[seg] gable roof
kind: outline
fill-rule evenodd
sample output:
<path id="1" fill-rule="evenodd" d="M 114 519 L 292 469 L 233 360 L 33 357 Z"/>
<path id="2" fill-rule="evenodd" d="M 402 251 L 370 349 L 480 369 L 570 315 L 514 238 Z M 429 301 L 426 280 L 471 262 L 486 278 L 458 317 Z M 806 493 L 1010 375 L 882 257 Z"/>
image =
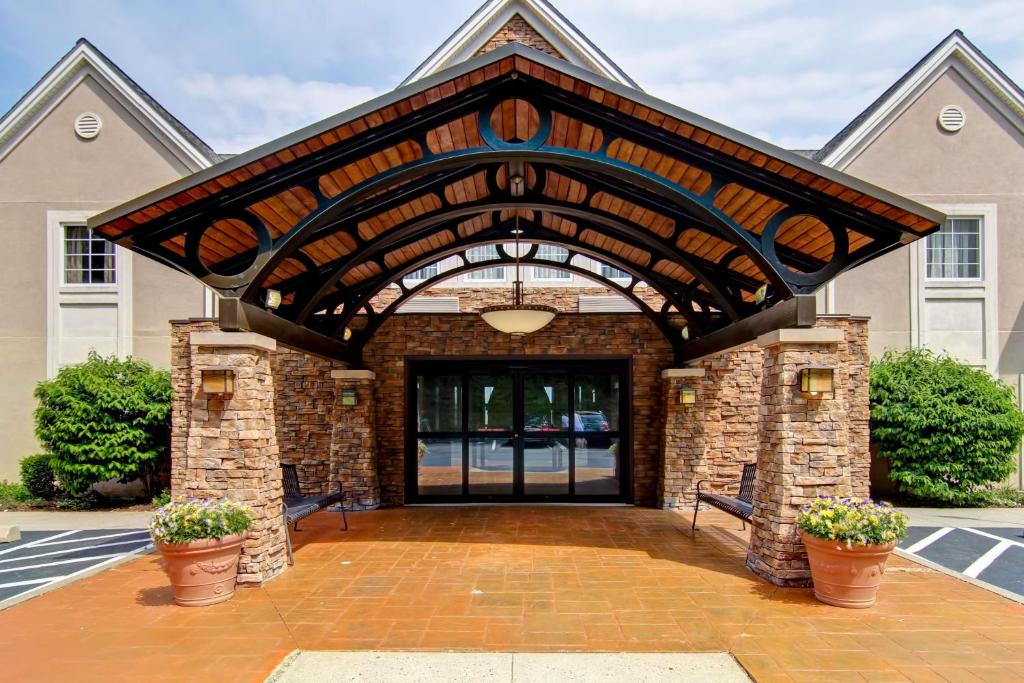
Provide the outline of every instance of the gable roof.
<path id="1" fill-rule="evenodd" d="M 566 61 L 626 86 L 640 88 L 637 84 L 581 31 L 547 0 L 487 0 L 479 8 L 399 85 L 404 86 L 475 56 L 487 42 L 517 15 L 532 28 Z"/>
<path id="2" fill-rule="evenodd" d="M 0 159 L 15 145 L 14 141 L 28 133 L 41 118 L 40 113 L 59 102 L 63 86 L 71 80 L 82 77 L 83 69 L 91 68 L 94 75 L 99 75 L 122 101 L 131 105 L 130 109 L 154 132 L 175 148 L 186 163 L 196 171 L 221 161 L 221 157 L 182 122 L 171 114 L 109 58 L 85 38 L 80 38 L 72 49 L 68 52 L 0 118 Z"/>
<path id="3" fill-rule="evenodd" d="M 955 29 L 819 150 L 812 156 L 815 160 L 830 166 L 842 166 L 853 158 L 948 68 L 952 68 L 969 80 L 982 85 L 978 92 L 1007 118 L 1016 127 L 1024 133 L 1024 91 L 967 38 L 960 29 Z"/>

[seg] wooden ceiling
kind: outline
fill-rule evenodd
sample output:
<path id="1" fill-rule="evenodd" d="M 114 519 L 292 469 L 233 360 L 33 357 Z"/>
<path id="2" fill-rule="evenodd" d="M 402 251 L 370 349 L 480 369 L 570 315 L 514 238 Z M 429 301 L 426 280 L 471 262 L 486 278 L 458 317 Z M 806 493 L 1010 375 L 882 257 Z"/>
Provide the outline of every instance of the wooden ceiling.
<path id="1" fill-rule="evenodd" d="M 464 268 L 488 266 L 487 262 L 469 263 L 464 254 L 472 246 L 508 243 L 517 224 L 527 244 L 557 244 L 568 249 L 567 270 L 583 255 L 631 273 L 626 295 L 642 280 L 666 301 L 661 310 L 646 309 L 682 353 L 685 345 L 798 295 L 810 293 L 840 272 L 929 233 L 938 227 L 942 214 L 514 43 L 228 161 L 94 218 L 89 224 L 102 236 L 192 274 L 229 297 L 259 308 L 269 287 L 282 292 L 285 304 L 268 315 L 326 338 L 351 361 L 387 312 L 374 310 L 371 300 L 394 282 L 410 297 L 403 275 L 452 255 Z"/>

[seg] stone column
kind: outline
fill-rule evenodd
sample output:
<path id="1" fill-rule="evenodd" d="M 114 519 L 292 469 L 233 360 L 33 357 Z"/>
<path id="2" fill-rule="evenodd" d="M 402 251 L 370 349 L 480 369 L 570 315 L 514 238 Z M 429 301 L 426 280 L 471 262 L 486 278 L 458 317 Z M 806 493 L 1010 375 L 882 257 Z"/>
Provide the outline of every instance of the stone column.
<path id="1" fill-rule="evenodd" d="M 285 540 L 282 516 L 282 494 L 281 473 L 274 414 L 275 389 L 271 368 L 271 356 L 277 347 L 274 340 L 257 334 L 237 332 L 192 332 L 190 336 L 190 393 L 192 404 L 186 444 L 184 477 L 175 480 L 182 483 L 173 492 L 175 499 L 194 498 L 231 498 L 244 501 L 253 508 L 255 520 L 243 548 L 238 579 L 240 583 L 260 584 L 280 574 L 285 569 Z M 201 376 L 203 369 L 228 368 L 234 372 L 234 393 L 228 398 L 207 397 L 202 391 Z"/>
<path id="2" fill-rule="evenodd" d="M 331 376 L 335 381 L 334 419 L 330 454 L 332 490 L 337 490 L 337 482 L 342 481 L 347 509 L 374 509 L 380 505 L 380 489 L 378 471 L 375 419 L 374 372 L 367 370 L 331 370 Z M 345 405 L 345 390 L 355 391 L 355 405 Z"/>
<path id="3" fill-rule="evenodd" d="M 665 414 L 662 443 L 663 454 L 662 463 L 661 505 L 665 509 L 683 507 L 695 503 L 694 489 L 697 481 L 707 477 L 708 469 L 706 459 L 704 393 L 702 383 L 705 373 L 704 368 L 672 368 L 662 371 L 663 387 L 663 403 Z M 680 390 L 685 388 L 696 390 L 696 401 L 691 404 L 680 403 Z"/>
<path id="4" fill-rule="evenodd" d="M 763 348 L 764 364 L 758 432 L 759 440 L 751 538 L 747 558 L 747 567 L 769 582 L 782 586 L 807 586 L 810 581 L 809 567 L 795 520 L 802 506 L 820 495 L 852 495 L 852 480 L 848 449 L 846 371 L 840 354 L 846 337 L 842 329 L 818 327 L 801 329 L 783 329 L 761 336 L 757 343 Z M 816 398 L 803 395 L 798 387 L 798 373 L 806 365 L 824 365 L 836 367 L 834 396 Z"/>

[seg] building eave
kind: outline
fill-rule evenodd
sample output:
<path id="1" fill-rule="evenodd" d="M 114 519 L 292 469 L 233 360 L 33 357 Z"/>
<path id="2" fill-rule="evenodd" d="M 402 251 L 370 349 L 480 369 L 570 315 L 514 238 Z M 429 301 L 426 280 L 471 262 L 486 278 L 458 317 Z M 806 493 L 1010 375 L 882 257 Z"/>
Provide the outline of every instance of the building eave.
<path id="1" fill-rule="evenodd" d="M 1011 125 L 1024 133 L 1024 91 L 959 31 L 955 30 L 927 54 L 815 154 L 814 159 L 828 166 L 843 168 L 855 158 L 903 111 L 929 86 L 950 68 L 967 77 L 981 95 L 1001 113 Z"/>
<path id="2" fill-rule="evenodd" d="M 83 37 L 31 88 L 24 94 L 0 120 L 0 160 L 42 120 L 44 113 L 60 102 L 68 84 L 83 76 L 84 71 L 91 69 L 91 74 L 101 78 L 105 87 L 140 118 L 141 122 L 168 144 L 179 158 L 194 171 L 206 168 L 220 161 L 220 157 L 203 141 L 163 107 L 114 63 Z"/>

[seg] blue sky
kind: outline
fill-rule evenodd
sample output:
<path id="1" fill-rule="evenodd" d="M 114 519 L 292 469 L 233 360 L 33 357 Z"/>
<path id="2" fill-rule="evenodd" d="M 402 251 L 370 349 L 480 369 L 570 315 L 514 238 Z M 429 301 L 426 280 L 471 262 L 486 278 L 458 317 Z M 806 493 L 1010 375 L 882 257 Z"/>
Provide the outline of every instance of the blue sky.
<path id="1" fill-rule="evenodd" d="M 0 111 L 5 111 L 81 36 L 86 36 L 164 105 L 220 152 L 239 152 L 358 103 L 395 86 L 478 7 L 481 0 L 415 2 L 408 0 L 173 0 L 94 0 L 87 2 L 0 0 Z M 556 0 L 556 5 L 649 93 L 789 148 L 816 148 L 828 139 L 954 28 L 960 28 L 1018 84 L 1024 81 L 1024 0 L 870 0 L 833 2 L 781 0 Z"/>

